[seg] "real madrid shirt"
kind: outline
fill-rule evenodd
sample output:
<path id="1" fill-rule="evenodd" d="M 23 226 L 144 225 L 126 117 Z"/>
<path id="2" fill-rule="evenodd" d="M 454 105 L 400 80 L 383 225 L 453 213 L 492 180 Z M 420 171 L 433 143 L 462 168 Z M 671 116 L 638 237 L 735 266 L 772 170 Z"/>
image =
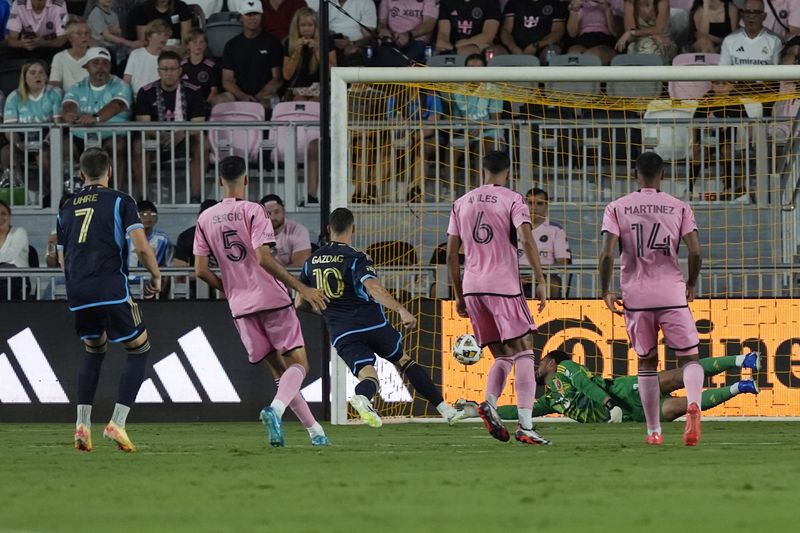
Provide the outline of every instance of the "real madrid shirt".
<path id="1" fill-rule="evenodd" d="M 768 30 L 764 29 L 754 39 L 748 36 L 744 29 L 740 29 L 724 38 L 721 49 L 720 65 L 774 65 L 779 63 L 782 41 L 777 35 Z"/>

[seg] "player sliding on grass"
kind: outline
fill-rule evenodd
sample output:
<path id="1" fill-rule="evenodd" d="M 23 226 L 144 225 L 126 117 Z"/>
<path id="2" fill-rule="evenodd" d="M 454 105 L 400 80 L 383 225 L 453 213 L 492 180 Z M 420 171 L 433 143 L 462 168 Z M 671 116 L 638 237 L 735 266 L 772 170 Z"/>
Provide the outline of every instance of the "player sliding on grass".
<path id="1" fill-rule="evenodd" d="M 278 386 L 277 392 L 271 404 L 260 412 L 260 417 L 267 428 L 270 444 L 275 447 L 284 447 L 282 419 L 286 407 L 291 408 L 306 428 L 314 446 L 325 446 L 329 442 L 321 426 L 317 423 L 299 389 L 309 368 L 300 325 L 286 286 L 290 286 L 303 295 L 314 309 L 324 309 L 327 299 L 318 291 L 304 286 L 273 257 L 271 249 L 276 242 L 271 222 L 263 206 L 245 200 L 248 181 L 245 161 L 237 156 L 228 156 L 220 164 L 220 184 L 223 188 L 224 200 L 199 215 L 194 245 L 196 275 L 214 288 L 225 293 L 238 331 L 249 356 L 249 362 L 255 364 L 266 358 Z M 222 279 L 209 269 L 209 255 L 215 256 L 221 271 Z"/>
<path id="2" fill-rule="evenodd" d="M 674 350 L 679 359 L 688 403 L 684 439 L 686 446 L 697 446 L 701 435 L 701 400 L 704 372 L 698 361 L 699 336 L 688 303 L 694 300 L 696 284 L 701 268 L 700 244 L 693 211 L 688 204 L 659 190 L 664 165 L 661 157 L 652 152 L 646 152 L 637 157 L 636 176 L 640 189 L 612 202 L 606 207 L 601 230 L 605 236 L 599 263 L 602 297 L 609 309 L 616 314 L 623 315 L 631 345 L 639 356 L 638 375 L 639 390 L 647 424 L 648 435 L 646 443 L 659 446 L 663 441 L 659 413 L 660 395 L 657 352 L 658 330 L 662 330 L 667 345 Z M 610 289 L 615 255 L 620 249 L 622 301 Z M 678 261 L 678 249 L 682 239 L 688 250 L 688 279 L 685 283 Z"/>
<path id="3" fill-rule="evenodd" d="M 612 379 L 605 379 L 592 373 L 584 366 L 572 361 L 567 353 L 558 350 L 551 352 L 544 357 L 537 371 L 537 383 L 546 387 L 544 393 L 534 404 L 533 416 L 542 416 L 552 413 L 560 413 L 580 423 L 617 422 L 626 421 L 645 422 L 644 410 L 638 393 L 638 376 L 625 376 Z M 685 397 L 672 397 L 671 393 L 683 387 L 682 369 L 675 369 L 658 372 L 660 395 L 660 416 L 662 421 L 671 421 L 686 414 L 687 402 Z M 748 368 L 757 373 L 760 369 L 759 353 L 755 352 L 746 355 L 706 358 L 699 360 L 705 376 L 710 376 L 736 368 Z M 702 392 L 701 409 L 706 410 L 721 404 L 742 393 L 759 394 L 755 381 L 743 380 L 726 387 L 708 389 Z M 465 417 L 477 417 L 477 403 L 462 401 L 456 403 L 456 408 L 463 408 Z M 518 409 L 514 406 L 499 406 L 498 411 L 502 419 L 516 419 Z"/>
<path id="4" fill-rule="evenodd" d="M 161 277 L 155 255 L 147 240 L 134 200 L 129 195 L 108 188 L 112 172 L 109 154 L 98 148 L 85 150 L 80 159 L 80 174 L 85 185 L 60 209 L 57 220 L 57 238 L 60 264 L 65 274 L 68 305 L 75 315 L 75 329 L 85 345 L 85 357 L 78 376 L 78 397 L 76 429 L 74 435 L 75 449 L 88 452 L 92 450 L 91 429 L 91 411 L 101 369 L 109 342 L 123 344 L 129 354 L 119 382 L 118 397 L 111 419 L 102 434 L 116 442 L 120 450 L 127 452 L 137 451 L 125 430 L 126 420 L 144 377 L 150 346 L 147 332 L 137 305 L 130 297 L 127 268 L 128 244 L 124 236 L 128 235 L 140 261 L 152 275 L 144 291 L 151 296 L 161 291 Z"/>
<path id="5" fill-rule="evenodd" d="M 519 423 L 515 432 L 515 439 L 525 444 L 551 444 L 533 429 L 531 419 L 536 387 L 532 334 L 536 329 L 520 285 L 516 243 L 518 237 L 534 273 L 540 313 L 546 305 L 546 288 L 537 248 L 532 235 L 530 214 L 524 198 L 506 187 L 509 178 L 510 162 L 508 155 L 499 151 L 491 151 L 482 161 L 484 185 L 467 193 L 454 203 L 448 227 L 447 256 L 448 273 L 456 295 L 456 310 L 459 316 L 470 318 L 476 339 L 481 346 L 488 346 L 495 359 L 488 376 L 485 401 L 479 405 L 478 411 L 491 435 L 504 442 L 511 437 L 496 412 L 497 398 L 501 395 L 511 368 L 515 364 L 515 387 L 517 391 Z M 463 289 L 459 264 L 458 251 L 463 242 L 465 258 Z"/>
<path id="6" fill-rule="evenodd" d="M 405 376 L 416 390 L 431 403 L 448 422 L 455 423 L 460 417 L 458 412 L 446 402 L 426 371 L 405 353 L 402 346 L 402 334 L 389 324 L 382 306 L 397 312 L 404 326 L 409 330 L 417 326 L 417 319 L 378 282 L 371 257 L 351 246 L 355 227 L 353 213 L 345 208 L 337 208 L 330 215 L 328 228 L 332 242 L 316 250 L 306 261 L 300 276 L 301 281 L 322 291 L 330 301 L 322 313 L 334 348 L 359 381 L 355 388 L 355 394 L 348 402 L 358 412 L 363 421 L 372 427 L 380 427 L 383 423 L 371 403 L 379 388 L 379 381 L 375 367 L 376 355 L 394 364 Z M 305 294 L 298 293 L 296 299 L 297 309 L 304 308 Z"/>

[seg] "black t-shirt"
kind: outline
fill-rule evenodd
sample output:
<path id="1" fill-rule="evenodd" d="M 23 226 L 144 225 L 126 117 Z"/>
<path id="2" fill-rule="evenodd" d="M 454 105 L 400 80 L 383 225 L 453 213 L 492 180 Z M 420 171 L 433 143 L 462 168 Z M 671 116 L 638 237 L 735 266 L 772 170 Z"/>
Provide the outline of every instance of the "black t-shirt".
<path id="1" fill-rule="evenodd" d="M 503 17 L 514 17 L 514 23 L 512 31 L 512 36 L 518 47 L 524 48 L 531 44 L 535 43 L 549 34 L 555 21 L 565 22 L 568 17 L 568 4 L 559 0 L 509 0 L 504 9 Z"/>
<path id="2" fill-rule="evenodd" d="M 295 75 L 295 80 L 291 87 L 308 87 L 320 81 L 320 71 L 318 66 L 314 73 L 309 72 L 308 66 L 313 55 L 313 51 L 306 46 L 301 53 L 300 60 Z M 284 56 L 286 57 L 290 56 L 290 52 L 288 40 L 284 46 Z"/>
<path id="3" fill-rule="evenodd" d="M 241 34 L 231 39 L 225 46 L 223 54 L 222 68 L 233 71 L 237 86 L 248 95 L 254 96 L 268 83 L 273 79 L 272 68 L 281 68 L 283 60 L 283 51 L 280 41 L 270 34 L 262 31 L 258 36 L 250 39 Z"/>
<path id="4" fill-rule="evenodd" d="M 214 60 L 210 58 L 206 58 L 197 65 L 192 64 L 188 58 L 181 61 L 181 66 L 183 74 L 182 79 L 199 88 L 205 101 L 214 87 L 221 88 L 221 69 L 219 64 Z"/>
<path id="5" fill-rule="evenodd" d="M 185 262 L 194 267 L 194 259 L 193 250 L 194 238 L 196 230 L 196 226 L 192 226 L 181 233 L 178 237 L 174 250 L 174 258 Z"/>
<path id="6" fill-rule="evenodd" d="M 481 33 L 486 20 L 496 20 L 500 23 L 501 13 L 498 0 L 442 0 L 439 9 L 439 20 L 449 20 L 451 25 L 450 42 L 455 45 L 457 41 L 470 38 Z"/>
<path id="7" fill-rule="evenodd" d="M 172 30 L 172 39 L 181 39 L 181 22 L 192 20 L 192 11 L 187 4 L 180 0 L 175 0 L 173 10 L 165 13 L 158 12 L 155 7 L 155 1 L 145 3 L 136 7 L 132 15 L 136 26 L 143 26 L 156 19 L 162 19 Z"/>
<path id="8" fill-rule="evenodd" d="M 160 82 L 156 81 L 141 88 L 138 93 L 134 107 L 134 116 L 149 115 L 153 122 L 166 121 L 171 122 L 175 120 L 175 106 L 177 90 L 169 91 L 160 90 Z M 194 118 L 205 117 L 205 102 L 198 87 L 182 80 L 181 84 L 184 89 L 186 101 L 183 107 L 184 111 L 183 121 L 189 121 Z M 158 108 L 158 96 L 160 92 L 163 96 L 164 117 L 160 119 Z"/>

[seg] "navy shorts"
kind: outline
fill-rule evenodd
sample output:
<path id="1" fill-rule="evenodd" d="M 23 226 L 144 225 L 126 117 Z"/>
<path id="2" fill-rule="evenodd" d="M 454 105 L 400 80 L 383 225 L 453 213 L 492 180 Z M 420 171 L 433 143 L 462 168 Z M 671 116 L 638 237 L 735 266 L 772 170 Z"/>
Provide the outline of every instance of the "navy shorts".
<path id="1" fill-rule="evenodd" d="M 109 342 L 118 343 L 133 340 L 146 330 L 139 307 L 130 297 L 126 302 L 115 304 L 91 307 L 74 311 L 75 317 L 75 329 L 81 339 L 96 339 L 101 337 L 104 331 L 107 335 Z"/>
<path id="2" fill-rule="evenodd" d="M 340 336 L 335 345 L 338 355 L 348 366 L 356 377 L 363 367 L 370 365 L 375 365 L 377 356 L 394 363 L 403 356 L 402 335 L 390 325 L 386 325 L 372 330 Z"/>

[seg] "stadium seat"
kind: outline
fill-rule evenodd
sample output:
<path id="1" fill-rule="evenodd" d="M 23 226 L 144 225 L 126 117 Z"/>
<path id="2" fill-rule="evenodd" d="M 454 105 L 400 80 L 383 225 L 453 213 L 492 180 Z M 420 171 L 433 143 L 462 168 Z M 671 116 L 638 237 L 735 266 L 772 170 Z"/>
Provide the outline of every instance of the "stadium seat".
<path id="1" fill-rule="evenodd" d="M 208 22 L 205 30 L 209 51 L 212 57 L 223 57 L 224 48 L 228 41 L 242 33 L 242 26 L 240 22 L 236 21 L 228 21 L 224 22 Z"/>
<path id="2" fill-rule="evenodd" d="M 535 56 L 527 54 L 508 54 L 502 55 L 493 56 L 488 62 L 488 66 L 497 67 L 525 67 L 529 66 L 533 67 L 537 67 L 541 65 L 539 59 Z"/>
<path id="3" fill-rule="evenodd" d="M 466 56 L 453 54 L 451 55 L 436 55 L 429 58 L 426 63 L 428 67 L 462 67 L 466 65 Z"/>
<path id="4" fill-rule="evenodd" d="M 418 261 L 417 254 L 414 246 L 407 242 L 396 240 L 391 241 L 382 241 L 374 243 L 368 246 L 365 251 L 373 260 L 375 266 L 386 266 L 390 267 L 411 266 L 416 265 Z"/>
<path id="5" fill-rule="evenodd" d="M 608 82 L 606 88 L 609 96 L 618 97 L 623 97 L 657 99 L 662 95 L 663 85 L 661 81 L 646 81 L 642 82 Z M 663 66 L 660 55 L 655 54 L 621 54 L 614 57 L 609 66 Z"/>
<path id="6" fill-rule="evenodd" d="M 572 94 L 587 95 L 596 95 L 600 93 L 600 81 L 591 81 L 589 82 L 545 82 L 545 88 L 550 91 Z M 591 54 L 561 54 L 553 57 L 550 61 L 550 66 L 568 66 L 572 67 L 591 66 L 602 66 L 602 62 L 599 57 Z"/>
<path id="7" fill-rule="evenodd" d="M 282 122 L 318 122 L 320 118 L 319 102 L 309 101 L 280 102 L 273 110 L 271 120 Z M 319 138 L 319 128 L 297 128 L 296 153 L 298 157 L 298 162 L 302 162 L 302 154 L 305 154 L 309 143 Z M 278 127 L 269 131 L 269 138 L 276 140 L 276 149 L 272 156 L 283 162 L 285 156 L 287 127 Z"/>
<path id="8" fill-rule="evenodd" d="M 668 90 L 670 97 L 683 100 L 696 100 L 702 98 L 711 88 L 711 81 L 673 81 L 668 83 Z M 720 58 L 719 54 L 693 53 L 687 53 L 676 56 L 671 64 L 674 66 L 680 66 L 695 65 L 699 66 L 718 65 Z"/>
<path id="9" fill-rule="evenodd" d="M 654 151 L 667 161 L 682 161 L 691 158 L 692 142 L 691 127 L 687 124 L 662 125 L 658 124 L 645 124 L 643 138 L 644 146 Z M 653 119 L 668 119 L 687 120 L 693 118 L 696 108 L 691 101 L 683 101 L 684 107 L 674 107 L 671 100 L 653 100 L 648 106 L 644 116 L 644 120 Z"/>
<path id="10" fill-rule="evenodd" d="M 239 22 L 240 18 L 239 13 L 230 11 L 223 12 L 214 13 L 208 16 L 206 20 L 206 24 L 218 23 L 223 22 Z"/>
<path id="11" fill-rule="evenodd" d="M 228 155 L 236 155 L 251 161 L 258 160 L 261 145 L 262 133 L 258 128 L 246 129 L 209 130 L 209 141 L 211 149 L 211 161 L 214 162 L 222 159 Z M 232 102 L 216 104 L 212 109 L 209 122 L 239 122 L 244 121 L 261 122 L 265 121 L 265 110 L 261 104 L 253 102 Z"/>

